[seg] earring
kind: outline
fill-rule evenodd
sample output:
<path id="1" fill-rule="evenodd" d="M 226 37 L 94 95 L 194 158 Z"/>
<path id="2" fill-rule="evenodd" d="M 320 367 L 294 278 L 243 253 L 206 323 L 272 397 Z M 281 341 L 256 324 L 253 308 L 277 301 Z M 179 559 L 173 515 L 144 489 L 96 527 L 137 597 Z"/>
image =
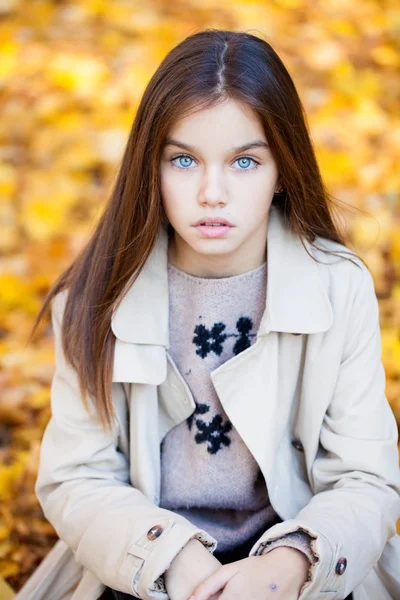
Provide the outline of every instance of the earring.
<path id="1" fill-rule="evenodd" d="M 284 186 L 280 186 L 280 189 L 276 189 L 275 192 L 275 194 L 279 194 L 284 192 L 286 190 L 282 187 Z"/>

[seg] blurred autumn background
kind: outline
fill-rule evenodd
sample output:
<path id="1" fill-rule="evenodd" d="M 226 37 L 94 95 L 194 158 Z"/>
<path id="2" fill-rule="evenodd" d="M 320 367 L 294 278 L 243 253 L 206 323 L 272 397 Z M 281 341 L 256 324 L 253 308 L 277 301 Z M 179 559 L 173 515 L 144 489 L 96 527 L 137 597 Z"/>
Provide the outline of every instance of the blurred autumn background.
<path id="1" fill-rule="evenodd" d="M 26 343 L 36 315 L 51 284 L 68 265 L 89 236 L 109 194 L 139 100 L 149 78 L 167 52 L 182 39 L 200 29 L 211 27 L 246 30 L 271 42 L 289 69 L 305 106 L 322 173 L 332 195 L 349 205 L 339 223 L 348 236 L 349 243 L 367 262 L 374 277 L 380 307 L 383 360 L 387 376 L 387 397 L 400 424 L 400 51 L 400 9 L 397 0 L 173 0 L 151 0 L 143 4 L 132 0 L 0 0 L 0 392 L 0 600 L 12 598 L 58 539 L 51 525 L 45 520 L 34 493 L 41 437 L 50 415 L 49 393 L 53 367 L 53 339 L 49 319 L 31 344 Z"/>

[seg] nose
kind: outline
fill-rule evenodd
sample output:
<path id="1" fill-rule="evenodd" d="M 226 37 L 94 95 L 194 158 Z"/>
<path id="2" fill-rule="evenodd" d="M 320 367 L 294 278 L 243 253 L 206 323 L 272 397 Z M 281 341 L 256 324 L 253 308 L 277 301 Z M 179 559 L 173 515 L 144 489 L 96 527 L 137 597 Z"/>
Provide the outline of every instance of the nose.
<path id="1" fill-rule="evenodd" d="M 212 173 L 205 173 L 199 195 L 199 201 L 201 205 L 206 204 L 210 206 L 227 205 L 227 193 L 224 182 L 223 177 L 220 173 L 214 172 Z"/>

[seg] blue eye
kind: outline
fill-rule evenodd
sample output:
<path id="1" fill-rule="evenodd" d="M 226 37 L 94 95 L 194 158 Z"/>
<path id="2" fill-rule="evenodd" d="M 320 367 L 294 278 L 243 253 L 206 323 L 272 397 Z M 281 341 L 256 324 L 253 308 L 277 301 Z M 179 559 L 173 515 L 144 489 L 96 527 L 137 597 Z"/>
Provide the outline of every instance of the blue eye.
<path id="1" fill-rule="evenodd" d="M 252 161 L 256 166 L 252 169 L 239 169 L 242 170 L 252 170 L 257 168 L 259 164 L 259 163 L 255 161 L 255 160 L 250 157 L 241 157 L 236 160 L 238 161 Z"/>
<path id="2" fill-rule="evenodd" d="M 183 166 L 181 162 L 180 164 L 180 167 L 173 162 L 178 159 L 183 159 L 189 161 L 193 160 L 192 158 L 186 155 L 181 154 L 172 158 L 171 161 L 174 166 L 178 168 L 182 168 L 181 167 L 184 169 L 189 166 L 188 164 L 184 165 Z"/>
<path id="3" fill-rule="evenodd" d="M 176 160 L 182 161 L 193 161 L 194 159 L 188 155 L 181 154 L 175 156 L 170 159 L 170 161 L 175 168 L 182 170 L 188 170 L 189 165 L 188 162 L 184 164 L 180 161 L 179 165 L 175 164 Z M 256 170 L 260 164 L 251 157 L 242 156 L 238 158 L 235 162 L 242 161 L 251 161 L 255 166 L 252 168 L 240 168 L 239 170 L 244 172 L 249 171 Z M 249 164 L 246 165 L 249 166 Z"/>

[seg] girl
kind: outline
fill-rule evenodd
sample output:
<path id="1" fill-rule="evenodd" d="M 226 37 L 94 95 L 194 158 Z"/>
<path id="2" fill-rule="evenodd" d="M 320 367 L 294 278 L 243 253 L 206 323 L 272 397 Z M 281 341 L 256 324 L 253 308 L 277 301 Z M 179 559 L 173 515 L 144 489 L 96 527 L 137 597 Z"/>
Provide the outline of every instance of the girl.
<path id="1" fill-rule="evenodd" d="M 320 176 L 300 99 L 286 69 L 270 44 L 250 34 L 210 29 L 189 36 L 167 55 L 147 86 L 134 121 L 112 196 L 87 246 L 53 286 L 35 323 L 36 327 L 51 299 L 56 358 L 51 391 L 52 416 L 43 437 L 36 493 L 45 515 L 61 538 L 16 598 L 33 600 L 140 599 L 253 600 L 375 600 L 400 598 L 400 544 L 395 525 L 400 515 L 400 483 L 396 423 L 384 393 L 385 377 L 381 356 L 378 304 L 371 274 L 363 261 L 347 248 L 332 219 L 333 205 Z"/>

